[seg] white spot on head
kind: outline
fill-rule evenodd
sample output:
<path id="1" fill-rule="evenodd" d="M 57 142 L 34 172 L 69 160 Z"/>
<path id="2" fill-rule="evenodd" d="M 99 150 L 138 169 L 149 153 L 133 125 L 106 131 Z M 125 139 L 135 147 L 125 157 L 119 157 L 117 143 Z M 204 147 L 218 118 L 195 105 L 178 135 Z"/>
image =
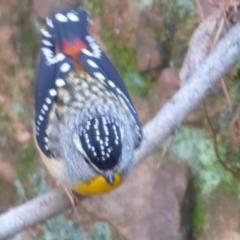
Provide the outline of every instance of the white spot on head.
<path id="1" fill-rule="evenodd" d="M 114 88 L 115 86 L 115 84 L 111 81 L 109 80 L 108 82 L 110 86 Z"/>
<path id="2" fill-rule="evenodd" d="M 89 65 L 93 67 L 94 68 L 98 68 L 98 65 L 93 61 L 89 59 L 87 61 Z"/>
<path id="3" fill-rule="evenodd" d="M 64 72 L 68 72 L 70 70 L 71 66 L 67 63 L 63 63 L 60 68 L 61 71 Z"/>
<path id="4" fill-rule="evenodd" d="M 88 36 L 87 34 L 86 39 L 88 42 L 93 42 L 94 40 L 93 39 L 89 34 Z"/>
<path id="5" fill-rule="evenodd" d="M 100 79 L 101 80 L 105 80 L 105 77 L 103 76 L 104 75 L 99 72 L 95 72 L 94 74 L 96 78 Z"/>
<path id="6" fill-rule="evenodd" d="M 52 37 L 52 36 L 49 32 L 44 29 L 41 29 L 41 31 L 43 35 L 44 36 L 48 38 Z"/>
<path id="7" fill-rule="evenodd" d="M 100 58 L 101 56 L 101 54 L 99 53 L 94 53 L 94 57 L 96 58 Z"/>
<path id="8" fill-rule="evenodd" d="M 53 46 L 53 45 L 50 41 L 43 39 L 42 42 L 44 45 L 49 46 Z"/>
<path id="9" fill-rule="evenodd" d="M 51 96 L 56 96 L 57 95 L 57 91 L 55 89 L 51 89 L 50 88 L 49 93 Z"/>
<path id="10" fill-rule="evenodd" d="M 51 104 L 51 99 L 50 98 L 46 98 L 46 102 L 49 104 Z"/>
<path id="11" fill-rule="evenodd" d="M 82 52 L 87 55 L 90 56 L 92 56 L 92 54 L 89 50 L 85 49 L 82 49 Z"/>
<path id="12" fill-rule="evenodd" d="M 46 21 L 47 25 L 51 27 L 52 28 L 54 28 L 53 24 L 51 19 L 47 18 L 46 17 Z"/>
<path id="13" fill-rule="evenodd" d="M 56 55 L 56 59 L 59 61 L 63 61 L 66 57 L 63 53 L 59 53 Z"/>
<path id="14" fill-rule="evenodd" d="M 77 17 L 75 14 L 69 12 L 68 14 L 67 12 L 67 16 L 71 21 L 75 22 L 79 21 L 78 15 Z"/>
<path id="15" fill-rule="evenodd" d="M 93 41 L 90 45 L 91 47 L 94 51 L 99 49 L 99 46 L 94 42 Z"/>
<path id="16" fill-rule="evenodd" d="M 58 79 L 56 79 L 56 84 L 58 87 L 62 87 L 66 84 L 64 80 L 60 78 Z"/>
<path id="17" fill-rule="evenodd" d="M 67 22 L 68 21 L 67 17 L 60 13 L 57 13 L 55 16 L 58 21 L 63 22 Z"/>

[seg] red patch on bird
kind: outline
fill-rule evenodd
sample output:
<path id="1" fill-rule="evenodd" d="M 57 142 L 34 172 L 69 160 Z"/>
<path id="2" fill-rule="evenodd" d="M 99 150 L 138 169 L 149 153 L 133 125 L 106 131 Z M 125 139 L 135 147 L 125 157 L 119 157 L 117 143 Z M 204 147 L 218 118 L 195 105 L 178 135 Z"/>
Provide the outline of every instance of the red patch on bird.
<path id="1" fill-rule="evenodd" d="M 87 45 L 82 41 L 80 39 L 76 39 L 76 40 L 72 42 L 73 41 L 63 40 L 63 53 L 72 57 L 77 65 L 79 68 L 79 66 L 81 67 L 78 60 L 78 55 L 82 50 L 83 49 L 87 49 Z"/>

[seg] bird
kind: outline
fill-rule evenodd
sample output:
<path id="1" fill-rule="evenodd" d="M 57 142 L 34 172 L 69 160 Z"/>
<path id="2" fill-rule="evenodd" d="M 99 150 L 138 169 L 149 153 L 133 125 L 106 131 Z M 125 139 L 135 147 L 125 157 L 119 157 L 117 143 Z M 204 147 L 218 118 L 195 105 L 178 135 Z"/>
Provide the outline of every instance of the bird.
<path id="1" fill-rule="evenodd" d="M 34 123 L 35 140 L 40 156 L 48 171 L 57 182 L 74 192 L 83 195 L 90 195 L 105 194 L 119 187 L 130 173 L 133 168 L 133 158 L 134 150 L 140 146 L 143 138 L 142 126 L 135 108 L 123 81 L 115 67 L 101 48 L 89 33 L 89 27 L 92 23 L 90 16 L 84 9 L 78 8 L 52 12 L 46 19 L 47 28 L 41 29 L 41 49 L 35 77 L 35 119 Z"/>

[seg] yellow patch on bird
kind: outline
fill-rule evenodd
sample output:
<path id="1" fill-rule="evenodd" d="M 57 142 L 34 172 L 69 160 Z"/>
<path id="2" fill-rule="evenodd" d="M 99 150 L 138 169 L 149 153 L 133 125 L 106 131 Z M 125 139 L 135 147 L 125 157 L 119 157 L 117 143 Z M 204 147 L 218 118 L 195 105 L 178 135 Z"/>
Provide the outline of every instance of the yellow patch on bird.
<path id="1" fill-rule="evenodd" d="M 87 195 L 93 195 L 102 194 L 110 192 L 118 187 L 119 187 L 122 182 L 122 179 L 120 175 L 121 174 L 115 173 L 115 179 L 114 184 L 110 185 L 105 179 L 103 176 L 99 175 L 87 183 L 78 183 L 76 184 L 74 189 L 77 193 Z"/>

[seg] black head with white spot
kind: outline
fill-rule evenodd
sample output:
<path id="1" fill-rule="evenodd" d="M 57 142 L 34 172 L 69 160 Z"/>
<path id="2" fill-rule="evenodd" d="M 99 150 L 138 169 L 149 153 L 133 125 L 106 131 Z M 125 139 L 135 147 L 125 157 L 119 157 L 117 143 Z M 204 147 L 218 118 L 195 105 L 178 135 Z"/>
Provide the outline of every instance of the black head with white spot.
<path id="1" fill-rule="evenodd" d="M 64 48 L 66 48 L 66 46 L 64 46 L 66 41 L 71 45 L 73 44 L 77 47 L 83 47 L 81 44 L 85 44 L 84 43 L 83 41 L 88 34 L 88 29 L 89 25 L 91 22 L 91 20 L 88 14 L 85 10 L 81 9 L 71 9 L 73 10 L 61 11 L 57 11 L 53 12 L 47 20 L 47 22 L 50 27 L 57 46 L 59 47 L 61 52 L 64 52 Z M 79 46 L 79 41 L 81 46 Z"/>
<path id="2" fill-rule="evenodd" d="M 102 117 L 93 118 L 87 122 L 85 126 L 80 133 L 79 137 L 81 146 L 81 150 L 87 162 L 92 165 L 96 168 L 103 171 L 113 169 L 118 163 L 121 156 L 122 150 L 122 146 L 123 132 L 122 132 L 118 122 L 111 118 L 102 116 Z"/>

